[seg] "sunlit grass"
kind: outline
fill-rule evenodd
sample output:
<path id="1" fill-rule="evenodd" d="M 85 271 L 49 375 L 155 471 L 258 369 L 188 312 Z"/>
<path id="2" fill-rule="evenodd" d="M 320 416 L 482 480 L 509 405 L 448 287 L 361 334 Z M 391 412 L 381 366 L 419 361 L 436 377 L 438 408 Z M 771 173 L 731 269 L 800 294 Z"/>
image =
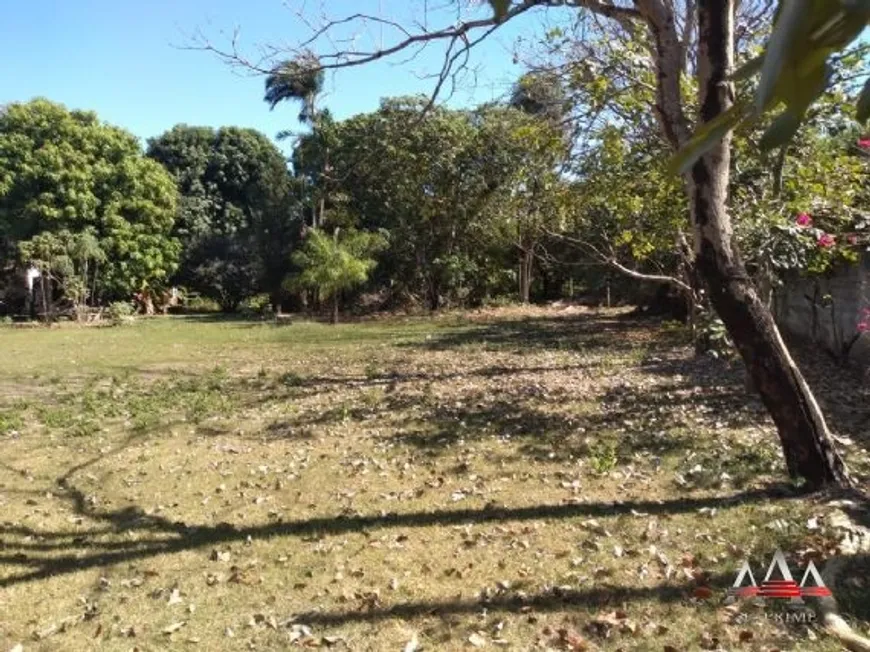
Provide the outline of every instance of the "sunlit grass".
<path id="1" fill-rule="evenodd" d="M 0 438 L 4 452 L 0 473 L 0 650 L 22 643 L 25 650 L 285 649 L 289 644 L 401 651 L 413 639 L 424 649 L 465 649 L 479 645 L 517 649 L 568 649 L 582 638 L 589 649 L 699 649 L 715 640 L 724 648 L 816 650 L 837 649 L 821 632 L 757 620 L 749 639 L 722 599 L 744 557 L 760 568 L 780 545 L 798 565 L 806 554 L 831 555 L 837 543 L 823 504 L 798 497 L 787 484 L 773 432 L 760 406 L 742 392 L 740 373 L 714 361 L 695 360 L 679 339 L 616 313 L 562 315 L 527 309 L 426 319 L 392 319 L 334 326 L 301 322 L 283 328 L 255 322 L 160 318 L 112 329 L 0 330 L 0 344 L 10 361 L 0 371 Z"/>

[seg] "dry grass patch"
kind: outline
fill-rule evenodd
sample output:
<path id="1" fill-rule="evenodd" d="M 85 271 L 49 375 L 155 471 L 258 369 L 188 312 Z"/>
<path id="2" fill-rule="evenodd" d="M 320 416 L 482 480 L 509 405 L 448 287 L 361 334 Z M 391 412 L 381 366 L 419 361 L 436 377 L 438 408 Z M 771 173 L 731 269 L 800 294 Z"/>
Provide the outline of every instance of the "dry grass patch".
<path id="1" fill-rule="evenodd" d="M 780 545 L 796 566 L 835 554 L 840 536 L 831 523 L 831 501 L 803 499 L 786 483 L 774 433 L 757 403 L 743 392 L 740 373 L 717 361 L 693 359 L 679 335 L 619 313 L 525 309 L 443 317 L 436 320 L 383 320 L 333 327 L 302 323 L 280 329 L 258 324 L 165 319 L 95 334 L 88 330 L 0 333 L 0 343 L 15 356 L 3 373 L 0 553 L 0 648 L 22 644 L 25 650 L 285 649 L 289 644 L 359 650 L 544 649 L 568 650 L 837 649 L 830 640 L 807 623 L 783 624 L 748 605 L 728 606 L 723 597 L 744 557 L 761 569 Z M 861 576 L 843 591 L 844 605 L 858 618 L 868 617 Z M 851 431 L 850 462 L 867 472 L 863 433 Z"/>

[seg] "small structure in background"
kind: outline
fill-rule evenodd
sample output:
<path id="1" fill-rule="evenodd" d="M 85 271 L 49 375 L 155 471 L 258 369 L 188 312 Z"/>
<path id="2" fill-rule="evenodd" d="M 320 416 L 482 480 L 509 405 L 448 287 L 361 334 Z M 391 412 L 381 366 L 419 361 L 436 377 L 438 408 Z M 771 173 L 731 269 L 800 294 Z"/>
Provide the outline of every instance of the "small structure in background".
<path id="1" fill-rule="evenodd" d="M 27 293 L 25 301 L 25 314 L 29 315 L 32 319 L 36 318 L 35 283 L 36 279 L 40 279 L 42 275 L 39 269 L 34 266 L 30 266 L 27 270 L 25 275 L 27 286 Z"/>
<path id="2" fill-rule="evenodd" d="M 155 290 L 146 286 L 140 292 L 133 294 L 133 301 L 137 311 L 145 315 L 154 315 L 158 310 L 162 314 L 166 315 L 171 307 L 175 307 L 181 304 L 181 294 L 177 286 L 166 290 Z"/>
<path id="3" fill-rule="evenodd" d="M 26 273 L 26 277 L 28 286 L 28 291 L 32 294 L 34 287 L 34 280 L 41 277 L 41 272 L 35 267 L 29 267 Z"/>

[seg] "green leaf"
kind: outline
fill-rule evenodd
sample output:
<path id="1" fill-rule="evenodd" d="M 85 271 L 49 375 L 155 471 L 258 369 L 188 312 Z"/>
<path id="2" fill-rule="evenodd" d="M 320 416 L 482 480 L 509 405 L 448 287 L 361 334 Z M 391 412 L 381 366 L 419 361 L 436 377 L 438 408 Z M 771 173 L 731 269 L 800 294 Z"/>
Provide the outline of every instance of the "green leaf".
<path id="1" fill-rule="evenodd" d="M 870 79 L 868 79 L 863 88 L 857 104 L 857 113 L 856 117 L 859 122 L 863 124 L 867 122 L 870 117 Z"/>
<path id="2" fill-rule="evenodd" d="M 504 20 L 510 8 L 511 0 L 488 0 L 493 9 L 495 18 L 497 22 Z"/>
<path id="3" fill-rule="evenodd" d="M 761 149 L 765 150 L 769 150 L 780 147 L 787 144 L 794 136 L 799 128 L 804 114 L 798 114 L 790 110 L 786 110 L 774 119 L 771 125 L 765 132 L 761 139 L 760 144 Z"/>
<path id="4" fill-rule="evenodd" d="M 763 64 L 761 68 L 761 77 L 756 94 L 756 110 L 762 112 L 773 98 L 782 73 L 797 38 L 806 31 L 806 25 L 813 16 L 812 5 L 812 0 L 793 0 L 779 4 L 781 9 L 767 46 Z"/>
<path id="5" fill-rule="evenodd" d="M 751 107 L 744 103 L 738 103 L 711 121 L 699 127 L 693 137 L 673 158 L 668 167 L 670 174 L 683 174 L 689 171 L 694 164 L 717 144 L 729 132 L 753 114 Z"/>

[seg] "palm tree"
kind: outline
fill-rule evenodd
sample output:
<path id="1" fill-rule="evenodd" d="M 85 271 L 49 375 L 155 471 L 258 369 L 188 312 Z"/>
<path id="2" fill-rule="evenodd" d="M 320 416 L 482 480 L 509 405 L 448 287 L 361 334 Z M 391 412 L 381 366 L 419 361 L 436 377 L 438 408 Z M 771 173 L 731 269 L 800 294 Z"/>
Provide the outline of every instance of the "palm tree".
<path id="1" fill-rule="evenodd" d="M 340 241 L 337 228 L 333 235 L 329 236 L 318 230 L 311 230 L 302 247 L 293 254 L 293 262 L 301 271 L 287 283 L 291 287 L 312 288 L 318 291 L 323 298 L 331 300 L 332 308 L 331 323 L 338 324 L 341 293 L 366 282 L 377 263 L 372 255 L 385 244 L 378 235 L 364 232 L 349 233 Z"/>
<path id="2" fill-rule="evenodd" d="M 270 109 L 274 109 L 279 103 L 290 100 L 300 101 L 302 105 L 298 120 L 304 124 L 314 124 L 317 118 L 316 101 L 318 96 L 322 93 L 325 75 L 316 56 L 312 53 L 306 52 L 293 59 L 282 62 L 273 68 L 270 74 L 266 77 L 264 101 L 270 105 Z"/>
<path id="3" fill-rule="evenodd" d="M 325 75 L 318 59 L 312 52 L 304 52 L 293 59 L 284 61 L 275 66 L 266 78 L 264 100 L 272 110 L 280 103 L 290 100 L 300 101 L 301 108 L 298 118 L 302 124 L 310 125 L 317 139 L 322 141 L 321 126 L 325 112 L 317 110 L 316 101 L 323 90 Z M 321 175 L 319 211 L 312 210 L 312 227 L 316 227 L 324 222 L 326 199 L 325 194 L 325 178 L 329 165 L 329 148 L 325 145 Z"/>

